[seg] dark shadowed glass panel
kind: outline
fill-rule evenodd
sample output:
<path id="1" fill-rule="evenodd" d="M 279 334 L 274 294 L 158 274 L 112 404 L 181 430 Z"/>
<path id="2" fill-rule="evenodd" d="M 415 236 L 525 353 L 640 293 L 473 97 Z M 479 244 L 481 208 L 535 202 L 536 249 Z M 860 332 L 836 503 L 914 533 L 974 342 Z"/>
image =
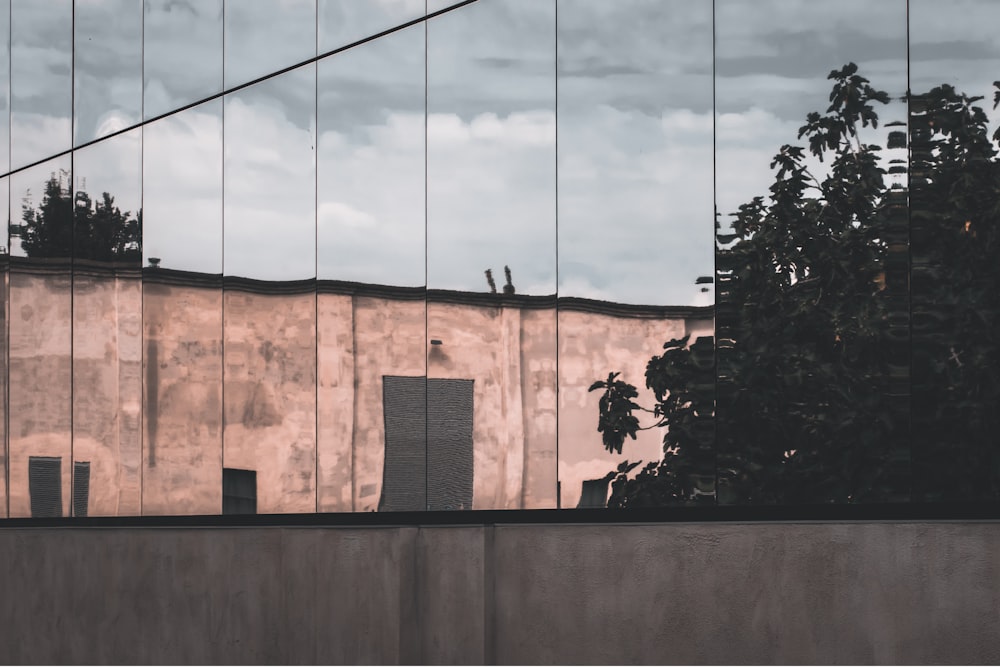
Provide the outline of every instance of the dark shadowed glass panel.
<path id="1" fill-rule="evenodd" d="M 304 61 L 316 55 L 316 0 L 227 0 L 224 11 L 225 47 L 224 81 L 227 89 Z"/>
<path id="2" fill-rule="evenodd" d="M 318 53 L 321 54 L 347 45 L 424 16 L 425 4 L 424 0 L 390 0 L 378 2 L 357 2 L 353 0 L 318 0 Z"/>
<path id="3" fill-rule="evenodd" d="M 425 375 L 425 141 L 424 28 L 420 24 L 319 61 L 317 257 L 318 287 L 318 422 L 319 506 L 321 511 L 349 511 L 375 505 L 382 478 L 383 454 L 372 442 L 381 442 L 384 423 L 379 412 L 358 407 L 382 403 L 382 376 L 398 374 Z M 338 3 L 345 19 L 360 21 L 379 4 Z"/>
<path id="4" fill-rule="evenodd" d="M 593 506 L 608 489 L 608 475 L 626 460 L 663 460 L 665 427 L 640 431 L 621 448 L 605 446 L 597 429 L 600 393 L 587 391 L 593 382 L 619 372 L 619 380 L 642 388 L 635 402 L 651 410 L 657 399 L 645 386 L 646 365 L 668 340 L 712 335 L 712 284 L 697 279 L 714 271 L 713 219 L 712 2 L 630 0 L 625 2 L 560 0 L 558 17 L 559 405 L 559 473 L 562 507 Z M 707 395 L 701 399 L 707 438 L 687 437 L 682 450 L 700 495 L 711 498 L 714 493 L 714 463 L 711 421 L 711 368 L 707 368 Z M 656 425 L 654 414 L 639 415 L 643 427 Z"/>
<path id="5" fill-rule="evenodd" d="M 1000 38 L 993 28 L 1000 19 L 1000 6 L 988 1 L 968 0 L 946 4 L 915 0 L 909 2 L 911 99 L 909 109 L 910 162 L 909 166 L 913 336 L 913 499 L 920 501 L 995 501 L 1000 499 L 1000 449 L 997 444 L 998 419 L 996 371 L 1000 358 L 996 332 L 1000 319 L 1000 281 L 996 216 L 1000 185 L 1000 166 L 997 149 L 997 75 L 1000 70 Z"/>
<path id="6" fill-rule="evenodd" d="M 556 196 L 555 107 L 555 3 L 515 0 L 471 4 L 428 20 L 427 141 L 427 191 L 428 377 L 474 379 L 475 508 L 555 507 L 556 392 L 555 387 Z"/>
<path id="7" fill-rule="evenodd" d="M 719 500 L 726 503 L 878 502 L 908 499 L 908 305 L 905 275 L 906 196 L 901 184 L 885 176 L 893 161 L 906 159 L 905 144 L 895 143 L 893 134 L 906 119 L 903 98 L 907 88 L 906 2 L 789 3 L 716 1 L 716 205 L 720 218 L 717 283 Z"/>
<path id="8" fill-rule="evenodd" d="M 11 0 L 11 145 L 10 149 L 11 167 L 15 168 L 44 159 L 58 152 L 69 149 L 72 139 L 71 117 L 73 88 L 72 69 L 72 45 L 73 29 L 72 2 L 68 0 L 41 2 L 34 0 Z"/>
<path id="9" fill-rule="evenodd" d="M 74 24 L 74 145 L 79 145 L 136 124 L 142 117 L 142 3 L 135 0 L 77 0 L 74 4 L 75 17 Z"/>
<path id="10" fill-rule="evenodd" d="M 145 0 L 143 34 L 144 118 L 150 118 L 204 98 L 222 90 L 223 42 L 223 0 Z"/>
<path id="11" fill-rule="evenodd" d="M 73 373 L 73 463 L 89 462 L 89 514 L 95 516 L 140 515 L 142 366 L 142 294 L 140 270 L 142 256 L 141 201 L 141 130 L 134 130 L 74 151 L 74 178 Z"/>
<path id="12" fill-rule="evenodd" d="M 72 281 L 71 266 L 72 244 L 72 200 L 69 155 L 10 176 L 11 201 L 10 208 L 12 253 L 9 277 L 9 323 L 8 452 L 10 517 L 30 517 L 29 457 L 55 457 L 71 461 L 72 373 Z M 63 466 L 60 497 L 67 501 L 61 515 L 69 514 L 70 468 Z"/>

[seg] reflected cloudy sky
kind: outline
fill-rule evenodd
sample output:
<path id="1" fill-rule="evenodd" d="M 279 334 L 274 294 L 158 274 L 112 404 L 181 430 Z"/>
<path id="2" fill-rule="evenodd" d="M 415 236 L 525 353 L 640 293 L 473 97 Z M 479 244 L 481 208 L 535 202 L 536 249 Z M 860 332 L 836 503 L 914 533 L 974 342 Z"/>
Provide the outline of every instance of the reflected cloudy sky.
<path id="1" fill-rule="evenodd" d="M 75 109 L 74 142 L 78 145 L 136 124 L 141 118 L 142 96 L 142 5 L 131 0 L 75 0 L 75 59 L 74 64 L 75 90 L 74 103 Z"/>
<path id="2" fill-rule="evenodd" d="M 728 215 L 757 195 L 765 195 L 774 176 L 767 166 L 782 144 L 808 146 L 807 141 L 795 138 L 809 111 L 825 112 L 831 84 L 826 78 L 829 72 L 851 62 L 858 64 L 861 75 L 870 79 L 874 87 L 888 92 L 896 102 L 878 110 L 882 123 L 895 120 L 905 121 L 905 105 L 898 99 L 905 94 L 907 83 L 906 37 L 906 0 L 819 2 L 800 0 L 765 0 L 751 3 L 740 0 L 716 0 L 716 22 L 717 204 L 725 224 Z M 885 129 L 865 134 L 864 141 L 884 145 Z M 825 166 L 812 159 L 809 166 L 819 179 L 825 171 Z"/>
<path id="3" fill-rule="evenodd" d="M 1000 79 L 1000 33 L 995 29 L 1000 22 L 1000 5 L 992 0 L 953 0 L 944 11 L 940 3 L 933 0 L 910 0 L 910 81 L 915 93 L 925 92 L 946 82 L 970 96 L 984 96 L 984 100 L 979 103 L 991 118 L 991 128 L 998 128 L 1000 114 L 992 110 L 994 89 L 993 82 Z"/>
<path id="4" fill-rule="evenodd" d="M 11 0 L 11 65 L 10 69 L 11 109 L 11 168 L 17 168 L 67 149 L 71 143 L 72 85 L 72 0 L 57 0 L 41 3 L 30 0 Z"/>
<path id="5" fill-rule="evenodd" d="M 144 117 L 150 118 L 223 91 L 223 0 L 144 0 L 143 70 L 144 80 Z"/>
<path id="6" fill-rule="evenodd" d="M 712 4 L 710 0 L 657 1 L 637 0 L 609 3 L 560 0 L 559 7 L 559 293 L 632 303 L 691 304 L 696 297 L 695 278 L 713 273 L 712 180 Z"/>
<path id="7" fill-rule="evenodd" d="M 222 191 L 220 133 L 226 131 L 225 203 L 228 257 L 225 268 L 259 277 L 319 277 L 485 291 L 484 269 L 511 266 L 519 293 L 553 293 L 563 294 L 637 303 L 682 304 L 711 302 L 693 283 L 712 271 L 712 194 L 723 216 L 768 188 L 772 178 L 768 163 L 781 144 L 793 142 L 807 112 L 826 108 L 829 71 L 853 60 L 875 86 L 901 97 L 909 75 L 915 90 L 949 80 L 970 93 L 990 96 L 1000 52 L 990 0 L 963 0 L 946 8 L 931 0 L 910 1 L 911 65 L 907 72 L 905 0 L 822 2 L 783 0 L 715 0 L 715 129 L 712 116 L 713 3 L 708 0 L 483 0 L 429 22 L 412 28 L 321 61 L 317 67 L 227 97 L 224 121 L 217 105 L 146 128 L 145 189 L 149 194 L 147 223 L 188 212 L 212 231 Z M 77 1 L 76 131 L 80 142 L 221 91 L 225 33 L 225 85 L 236 84 L 422 15 L 423 0 L 228 0 L 222 12 L 222 0 L 147 0 L 141 15 L 125 0 Z M 70 129 L 72 4 L 67 0 L 11 0 L 11 152 L 15 167 L 67 148 Z M 190 235 L 166 233 L 164 221 L 146 235 L 168 267 L 219 271 L 214 230 L 193 250 Z M 92 192 L 99 180 L 113 190 L 131 191 L 130 175 L 115 185 L 111 167 L 85 177 Z M 898 103 L 881 111 L 883 120 L 904 119 Z M 146 51 L 139 57 L 136 25 L 142 20 Z M 430 12 L 450 3 L 431 0 Z"/>
<path id="8" fill-rule="evenodd" d="M 556 290 L 555 105 L 555 4 L 533 0 L 497 0 L 475 4 L 428 22 L 427 142 L 428 252 L 428 287 L 487 291 L 484 269 L 491 268 L 502 277 L 504 264 L 510 266 L 519 293 L 554 294 Z"/>

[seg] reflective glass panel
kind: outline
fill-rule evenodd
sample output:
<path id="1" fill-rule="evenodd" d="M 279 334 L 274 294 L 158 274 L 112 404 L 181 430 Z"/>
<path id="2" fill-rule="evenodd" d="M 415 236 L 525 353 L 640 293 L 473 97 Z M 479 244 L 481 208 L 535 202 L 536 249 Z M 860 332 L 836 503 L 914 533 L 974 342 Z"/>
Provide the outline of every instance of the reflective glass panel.
<path id="1" fill-rule="evenodd" d="M 223 176 L 222 99 L 217 99 L 144 126 L 143 221 L 143 385 L 144 389 L 143 440 L 143 514 L 218 514 L 223 506 L 222 425 L 222 316 Z"/>
<path id="2" fill-rule="evenodd" d="M 72 251 L 72 196 L 69 155 L 14 174 L 11 178 L 11 220 L 19 221 L 19 226 L 10 228 L 15 251 L 9 277 L 9 321 L 8 468 L 10 517 L 51 516 L 70 515 L 72 454 L 72 279 L 70 258 Z"/>
<path id="3" fill-rule="evenodd" d="M 596 428 L 600 393 L 587 391 L 593 382 L 619 372 L 621 380 L 643 389 L 635 401 L 651 410 L 657 399 L 645 387 L 646 364 L 671 339 L 711 334 L 711 284 L 697 280 L 713 274 L 712 2 L 631 0 L 616 3 L 570 0 L 559 2 L 558 53 L 559 212 L 559 473 L 562 507 L 604 506 L 610 489 L 607 477 L 624 460 L 661 461 L 666 428 L 637 432 L 637 441 L 627 440 L 622 451 L 607 448 Z M 701 492 L 713 494 L 714 461 L 711 438 L 704 442 L 688 442 L 701 477 L 711 481 Z M 641 415 L 643 427 L 657 423 L 652 415 Z"/>
<path id="4" fill-rule="evenodd" d="M 468 5 L 428 21 L 427 142 L 428 379 L 473 382 L 471 405 L 434 398 L 428 386 L 427 416 L 443 424 L 434 431 L 428 420 L 427 497 L 444 509 L 469 508 L 460 495 L 450 494 L 447 478 L 459 489 L 471 483 L 473 509 L 555 506 L 556 441 L 555 344 L 556 237 L 555 210 L 555 2 L 506 0 Z M 472 470 L 463 465 L 465 447 L 472 447 Z M 459 437 L 471 418 L 472 439 Z M 450 466 L 450 474 L 435 472 L 435 468 Z"/>
<path id="5" fill-rule="evenodd" d="M 316 512 L 316 366 L 315 215 L 315 65 L 309 65 L 237 92 L 225 100 L 224 271 L 227 281 L 224 302 L 224 468 L 255 472 L 257 512 Z"/>
<path id="6" fill-rule="evenodd" d="M 224 258 L 226 275 L 267 280 L 315 279 L 316 200 L 315 191 L 315 65 L 309 65 L 227 96 L 225 102 L 225 168 L 224 175 L 225 215 Z"/>
<path id="7" fill-rule="evenodd" d="M 140 515 L 141 440 L 140 435 L 142 338 L 141 333 L 142 295 L 139 269 L 142 256 L 141 203 L 141 157 L 140 130 L 136 129 L 75 151 L 73 314 L 73 412 L 72 507 L 74 516 Z"/>
<path id="8" fill-rule="evenodd" d="M 0 373 L 0 396 L 4 397 L 0 404 L 0 433 L 2 437 L 3 455 L 0 464 L 0 518 L 8 517 L 8 464 L 9 454 L 7 434 L 7 416 L 8 412 L 7 391 L 8 383 L 7 374 L 9 355 L 8 316 L 9 310 L 9 262 L 8 247 L 5 240 L 0 257 L 0 294 L 3 300 L 3 307 L 0 313 L 0 361 L 3 365 L 4 372 Z M 9 211 L 9 178 L 1 178 L 0 183 L 0 211 Z"/>
<path id="9" fill-rule="evenodd" d="M 1000 497 L 1000 468 L 995 436 L 997 425 L 995 369 L 998 351 L 995 332 L 1000 306 L 997 295 L 1000 279 L 997 269 L 995 213 L 1000 191 L 997 139 L 998 120 L 996 75 L 1000 67 L 1000 40 L 992 28 L 1000 17 L 1000 8 L 993 2 L 969 0 L 947 4 L 913 0 L 909 4 L 911 99 L 909 109 L 910 162 L 909 167 L 913 385 L 913 497 L 919 501 L 996 502 Z"/>
<path id="10" fill-rule="evenodd" d="M 73 88 L 72 71 L 72 53 L 73 21 L 71 0 L 54 0 L 47 2 L 32 0 L 12 0 L 10 16 L 11 20 L 11 168 L 17 168 L 69 149 L 72 139 L 71 117 Z"/>
<path id="11" fill-rule="evenodd" d="M 223 430 L 222 426 L 223 366 L 223 298 L 221 278 L 205 273 L 185 273 L 147 266 L 143 271 L 142 318 L 143 389 L 142 515 L 191 515 L 220 513 L 223 505 Z"/>
<path id="12" fill-rule="evenodd" d="M 141 119 L 142 101 L 142 4 L 133 0 L 77 0 L 75 4 L 74 105 L 74 145 L 79 145 L 136 124 Z"/>
<path id="13" fill-rule="evenodd" d="M 319 121 L 317 255 L 320 293 L 318 298 L 319 412 L 320 511 L 386 508 L 380 502 L 383 483 L 395 485 L 393 469 L 383 469 L 386 417 L 376 406 L 384 406 L 383 376 L 423 377 L 425 252 L 424 29 L 420 24 L 319 61 Z M 403 467 L 400 473 L 409 478 L 416 476 L 413 468 Z M 384 336 L 385 327 L 392 327 L 393 337 Z M 360 5 L 345 3 L 352 14 Z"/>
<path id="14" fill-rule="evenodd" d="M 143 34 L 144 118 L 151 118 L 219 92 L 223 89 L 222 71 L 223 61 L 223 0 L 145 0 Z"/>
<path id="15" fill-rule="evenodd" d="M 316 55 L 316 0 L 227 0 L 224 11 L 225 47 L 224 80 L 227 89 L 304 61 Z"/>
<path id="16" fill-rule="evenodd" d="M 906 159 L 905 142 L 897 141 L 906 122 L 904 97 L 907 87 L 906 4 L 903 0 L 884 2 L 801 3 L 716 1 L 716 205 L 721 222 L 717 268 L 719 502 L 753 503 L 879 502 L 906 499 L 908 488 L 906 428 L 908 419 L 908 311 L 905 271 L 906 195 L 886 174 L 893 161 Z"/>

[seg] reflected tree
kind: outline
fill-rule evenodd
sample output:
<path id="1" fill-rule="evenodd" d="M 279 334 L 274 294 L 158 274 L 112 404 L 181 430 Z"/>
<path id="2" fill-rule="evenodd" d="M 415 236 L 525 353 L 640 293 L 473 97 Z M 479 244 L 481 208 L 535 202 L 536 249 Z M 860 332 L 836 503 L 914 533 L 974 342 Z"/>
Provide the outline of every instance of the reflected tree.
<path id="1" fill-rule="evenodd" d="M 665 428 L 663 457 L 632 473 L 639 464 L 625 461 L 615 473 L 609 507 L 698 503 L 838 503 L 900 500 L 981 499 L 1000 497 L 1000 447 L 996 443 L 1000 386 L 995 376 L 1000 350 L 995 334 L 1000 306 L 1000 207 L 999 132 L 989 137 L 987 117 L 977 102 L 946 85 L 910 99 L 910 192 L 888 184 L 879 145 L 864 140 L 879 123 L 877 108 L 890 100 L 850 64 L 829 74 L 833 85 L 827 112 L 809 114 L 798 135 L 809 147 L 783 145 L 771 164 L 775 179 L 767 196 L 757 196 L 734 213 L 731 233 L 718 227 L 716 338 L 671 340 L 647 365 L 645 380 L 656 401 L 651 409 L 638 405 L 636 389 L 613 374 L 590 387 L 601 392 L 599 426 L 605 447 L 616 452 L 639 428 Z M 908 224 L 912 226 L 914 416 L 934 426 L 908 446 L 909 382 Z M 810 171 L 808 154 L 830 166 L 821 177 Z M 644 411 L 652 421 L 644 427 L 636 416 Z"/>
<path id="2" fill-rule="evenodd" d="M 142 259 L 141 240 L 141 210 L 134 216 L 128 211 L 122 211 L 115 203 L 114 197 L 105 191 L 95 203 L 86 192 L 78 191 L 73 195 L 60 176 L 53 173 L 43 186 L 41 202 L 35 208 L 29 191 L 22 202 L 22 224 L 13 231 L 21 238 L 21 246 L 27 257 L 72 257 L 91 260 L 139 263 Z"/>

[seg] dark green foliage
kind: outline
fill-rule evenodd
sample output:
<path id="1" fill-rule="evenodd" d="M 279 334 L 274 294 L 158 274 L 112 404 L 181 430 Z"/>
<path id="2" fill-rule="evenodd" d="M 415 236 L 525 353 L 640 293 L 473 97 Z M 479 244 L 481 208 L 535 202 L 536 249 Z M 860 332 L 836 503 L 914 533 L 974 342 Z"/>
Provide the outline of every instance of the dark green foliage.
<path id="1" fill-rule="evenodd" d="M 877 106 L 890 101 L 850 64 L 829 74 L 834 86 L 826 114 L 811 113 L 799 133 L 814 156 L 831 164 L 822 181 L 809 172 L 803 147 L 783 145 L 770 165 L 776 176 L 768 195 L 754 198 L 733 215 L 732 232 L 718 233 L 716 340 L 672 341 L 647 365 L 646 384 L 655 397 L 653 428 L 665 427 L 663 460 L 648 464 L 630 479 L 635 463 L 619 466 L 609 505 L 616 507 L 689 503 L 708 499 L 722 503 L 808 503 L 1000 498 L 1000 416 L 999 348 L 996 334 L 1000 309 L 1000 242 L 995 225 L 1000 217 L 1000 168 L 982 109 L 947 85 L 910 100 L 910 192 L 888 186 L 880 146 L 863 142 L 863 128 L 878 126 Z M 612 398 L 609 383 L 596 383 L 591 389 L 605 388 L 599 424 L 607 444 L 613 416 L 612 443 L 618 446 L 638 429 L 634 387 L 616 379 Z"/>
<path id="2" fill-rule="evenodd" d="M 127 211 L 123 212 L 116 206 L 111 195 L 105 192 L 95 204 L 85 192 L 77 192 L 74 200 L 68 189 L 63 187 L 54 173 L 45 183 L 41 204 L 35 209 L 27 198 L 22 205 L 22 224 L 19 230 L 22 248 L 29 257 L 66 258 L 72 257 L 96 261 L 141 262 L 141 211 L 134 217 Z"/>

